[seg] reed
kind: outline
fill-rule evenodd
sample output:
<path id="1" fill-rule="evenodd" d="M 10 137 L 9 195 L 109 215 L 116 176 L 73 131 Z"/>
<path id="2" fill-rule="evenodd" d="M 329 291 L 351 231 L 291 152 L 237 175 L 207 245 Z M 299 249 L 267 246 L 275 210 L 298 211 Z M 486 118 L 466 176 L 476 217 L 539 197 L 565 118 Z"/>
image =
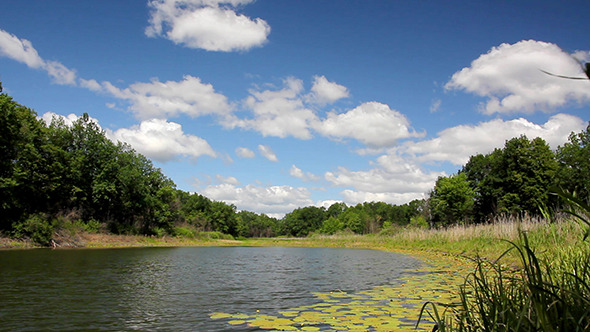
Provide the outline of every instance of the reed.
<path id="1" fill-rule="evenodd" d="M 549 332 L 566 331 L 590 331 L 590 246 L 586 240 L 590 233 L 590 206 L 572 195 L 560 193 L 560 197 L 570 206 L 564 211 L 576 221 L 546 223 L 542 229 L 517 230 L 518 237 L 517 241 L 505 240 L 510 246 L 495 262 L 477 258 L 475 271 L 468 276 L 460 290 L 460 302 L 455 306 L 447 306 L 442 312 L 434 303 L 425 303 L 419 315 L 427 313 L 437 321 L 436 329 L 442 331 L 545 331 Z M 518 259 L 520 269 L 508 269 L 500 261 L 511 253 Z"/>

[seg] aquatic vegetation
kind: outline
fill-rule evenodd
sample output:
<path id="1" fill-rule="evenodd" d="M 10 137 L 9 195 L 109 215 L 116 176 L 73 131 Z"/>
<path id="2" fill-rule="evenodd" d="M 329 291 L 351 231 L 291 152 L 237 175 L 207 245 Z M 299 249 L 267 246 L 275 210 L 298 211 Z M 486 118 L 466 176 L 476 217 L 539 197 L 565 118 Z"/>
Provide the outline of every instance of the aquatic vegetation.
<path id="1" fill-rule="evenodd" d="M 228 325 L 242 325 L 276 331 L 414 331 L 423 303 L 430 302 L 447 306 L 460 300 L 457 290 L 472 267 L 472 263 L 466 260 L 440 255 L 421 255 L 425 265 L 418 270 L 407 271 L 405 278 L 399 280 L 394 284 L 377 287 L 355 293 L 349 293 L 338 290 L 314 293 L 317 303 L 309 305 L 283 310 L 275 314 L 254 313 L 250 314 L 239 313 L 235 314 L 218 312 L 210 314 L 210 318 L 227 320 Z M 432 319 L 423 318 L 421 322 L 424 331 L 430 331 L 435 323 Z"/>

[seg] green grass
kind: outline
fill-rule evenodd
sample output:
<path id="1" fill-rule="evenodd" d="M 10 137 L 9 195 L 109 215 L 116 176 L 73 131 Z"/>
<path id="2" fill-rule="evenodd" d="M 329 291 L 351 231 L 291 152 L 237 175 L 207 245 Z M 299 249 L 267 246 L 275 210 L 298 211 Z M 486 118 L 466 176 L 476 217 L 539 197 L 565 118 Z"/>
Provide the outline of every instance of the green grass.
<path id="1" fill-rule="evenodd" d="M 519 229 L 517 241 L 507 240 L 509 247 L 496 262 L 477 258 L 475 271 L 469 274 L 461 288 L 459 306 L 449 306 L 426 303 L 423 307 L 420 315 L 427 313 L 437 321 L 438 331 L 541 331 L 545 332 L 570 331 L 590 331 L 590 246 L 586 240 L 590 233 L 590 207 L 584 202 L 569 194 L 558 193 L 570 206 L 564 211 L 576 221 L 568 221 L 546 223 L 543 227 L 527 231 Z M 507 269 L 502 263 L 502 259 L 510 254 L 517 259 L 519 269 Z"/>

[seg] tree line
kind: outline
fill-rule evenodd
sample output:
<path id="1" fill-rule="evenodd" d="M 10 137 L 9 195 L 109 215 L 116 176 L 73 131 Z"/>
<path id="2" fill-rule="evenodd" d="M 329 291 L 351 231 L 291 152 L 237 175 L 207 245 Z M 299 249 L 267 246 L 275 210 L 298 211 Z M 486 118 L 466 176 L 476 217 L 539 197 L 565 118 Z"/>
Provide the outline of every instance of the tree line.
<path id="1" fill-rule="evenodd" d="M 530 140 L 524 136 L 507 141 L 505 147 L 489 154 L 472 156 L 467 164 L 457 174 L 439 178 L 428 198 L 401 205 L 394 205 L 381 202 L 368 202 L 350 206 L 343 203 L 336 203 L 327 208 L 313 206 L 298 208 L 279 219 L 247 211 L 238 211 L 234 205 L 212 200 L 199 194 L 182 191 L 149 160 L 126 144 L 109 141 L 102 129 L 85 113 L 71 125 L 56 117 L 49 125 L 39 118 L 34 111 L 17 103 L 5 93 L 0 94 L 0 233 L 17 238 L 31 238 L 40 243 L 48 244 L 55 230 L 71 224 L 88 231 L 106 231 L 118 234 L 171 235 L 193 236 L 199 232 L 215 232 L 237 237 L 305 236 L 314 233 L 333 234 L 341 231 L 362 234 L 392 231 L 397 227 L 411 225 L 419 227 L 445 226 L 455 223 L 484 222 L 497 214 L 540 213 L 540 206 L 556 206 L 557 202 L 548 194 L 551 186 L 558 186 L 587 198 L 590 190 L 590 126 L 583 132 L 571 135 L 568 142 L 553 152 L 541 138 Z"/>

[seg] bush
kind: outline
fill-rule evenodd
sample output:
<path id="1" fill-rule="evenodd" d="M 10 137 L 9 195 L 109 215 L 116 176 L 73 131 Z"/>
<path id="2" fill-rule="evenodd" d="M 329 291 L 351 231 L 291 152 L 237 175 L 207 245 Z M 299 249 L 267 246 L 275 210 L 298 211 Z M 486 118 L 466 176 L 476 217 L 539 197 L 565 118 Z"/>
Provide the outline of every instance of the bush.
<path id="1" fill-rule="evenodd" d="M 195 238 L 197 234 L 197 231 L 194 229 L 187 227 L 182 227 L 178 226 L 173 229 L 173 235 L 178 237 Z"/>
<path id="2" fill-rule="evenodd" d="M 52 223 L 44 216 L 40 214 L 33 214 L 23 221 L 13 225 L 13 236 L 22 239 L 29 239 L 36 243 L 46 246 L 50 245 L 53 235 L 53 231 L 54 231 Z"/>
<path id="3" fill-rule="evenodd" d="M 409 226 L 417 228 L 425 229 L 429 227 L 429 225 L 425 218 L 423 216 L 419 215 L 411 218 L 410 221 Z"/>
<path id="4" fill-rule="evenodd" d="M 234 240 L 234 238 L 232 235 L 226 234 L 216 231 L 213 231 L 209 232 L 203 232 L 199 233 L 199 237 L 209 239 L 215 239 L 230 240 Z"/>

